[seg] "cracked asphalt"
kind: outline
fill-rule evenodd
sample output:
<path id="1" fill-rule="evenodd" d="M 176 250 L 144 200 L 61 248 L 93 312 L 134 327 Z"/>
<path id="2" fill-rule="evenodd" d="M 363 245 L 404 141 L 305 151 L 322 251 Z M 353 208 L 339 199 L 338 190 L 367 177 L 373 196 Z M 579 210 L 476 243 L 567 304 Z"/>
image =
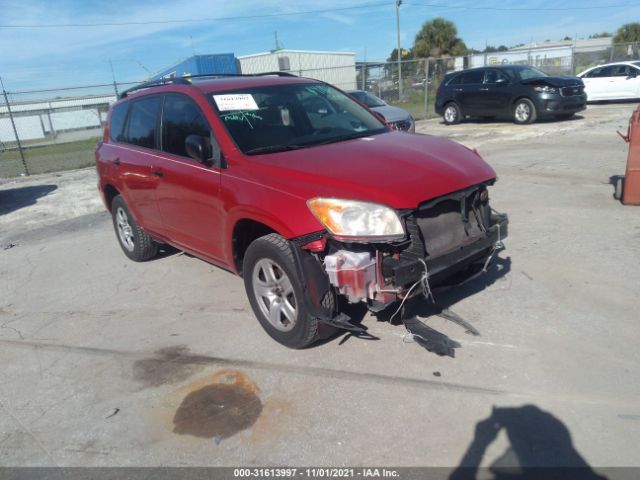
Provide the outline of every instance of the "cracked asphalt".
<path id="1" fill-rule="evenodd" d="M 640 466 L 640 410 L 638 296 L 640 281 L 640 207 L 623 206 L 612 198 L 611 178 L 624 173 L 627 147 L 614 132 L 625 129 L 634 104 L 592 105 L 575 120 L 518 126 L 505 122 L 470 122 L 447 127 L 434 120 L 419 122 L 418 132 L 445 135 L 478 150 L 497 172 L 500 179 L 491 191 L 493 207 L 510 215 L 510 236 L 490 272 L 455 290 L 434 292 L 438 307 L 414 305 L 421 321 L 439 334 L 437 340 L 454 346 L 455 357 L 434 355 L 410 340 L 402 327 L 367 314 L 363 320 L 372 338 L 340 336 L 300 352 L 277 345 L 261 329 L 250 310 L 241 279 L 188 255 L 170 251 L 153 261 L 140 264 L 129 262 L 118 248 L 109 217 L 100 206 L 93 169 L 1 182 L 0 193 L 0 466 L 75 466 L 342 465 L 445 466 L 518 462 L 522 465 L 589 465 L 595 469 L 616 466 Z M 472 336 L 464 321 L 480 333 Z"/>

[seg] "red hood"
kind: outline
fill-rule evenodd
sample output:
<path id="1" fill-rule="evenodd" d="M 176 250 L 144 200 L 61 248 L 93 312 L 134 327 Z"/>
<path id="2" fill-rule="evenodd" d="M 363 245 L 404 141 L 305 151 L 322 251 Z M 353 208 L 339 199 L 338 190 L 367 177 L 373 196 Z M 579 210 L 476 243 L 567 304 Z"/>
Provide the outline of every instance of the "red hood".
<path id="1" fill-rule="evenodd" d="M 400 132 L 390 132 L 384 134 L 298 150 L 250 157 L 256 164 L 262 182 L 305 199 L 320 196 L 370 201 L 387 205 L 397 209 L 417 207 L 421 202 L 495 178 L 495 172 L 482 158 L 462 145 L 441 137 L 408 134 Z"/>

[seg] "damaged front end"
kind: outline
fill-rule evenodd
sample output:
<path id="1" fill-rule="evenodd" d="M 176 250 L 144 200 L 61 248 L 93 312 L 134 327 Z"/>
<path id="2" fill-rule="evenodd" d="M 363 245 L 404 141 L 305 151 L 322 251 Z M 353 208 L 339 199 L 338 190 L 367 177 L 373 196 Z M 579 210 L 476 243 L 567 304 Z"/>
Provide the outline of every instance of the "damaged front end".
<path id="1" fill-rule="evenodd" d="M 420 292 L 430 293 L 430 288 L 443 283 L 452 275 L 466 271 L 472 265 L 482 264 L 485 269 L 507 233 L 508 220 L 506 215 L 498 213 L 490 207 L 487 188 L 494 180 L 424 202 L 414 210 L 396 212 L 403 231 L 399 236 L 396 225 L 368 239 L 366 235 L 350 237 L 342 234 L 325 211 L 315 215 L 327 226 L 327 230 L 292 240 L 308 309 L 320 320 L 335 327 L 358 331 L 362 329 L 350 323 L 347 316 L 337 311 L 330 312 L 322 306 L 322 300 L 330 289 L 343 296 L 351 303 L 365 302 L 371 311 L 379 311 L 391 304 Z M 377 215 L 388 215 L 382 209 Z M 381 217 L 384 223 L 390 219 Z M 422 288 L 413 288 L 422 284 Z"/>

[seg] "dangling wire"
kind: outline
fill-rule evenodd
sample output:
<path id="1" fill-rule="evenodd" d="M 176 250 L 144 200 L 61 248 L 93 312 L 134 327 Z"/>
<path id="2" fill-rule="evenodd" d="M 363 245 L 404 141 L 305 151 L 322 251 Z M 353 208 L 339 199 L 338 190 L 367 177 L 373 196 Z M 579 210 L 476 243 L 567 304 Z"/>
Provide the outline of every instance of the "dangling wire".
<path id="1" fill-rule="evenodd" d="M 422 276 L 410 287 L 398 308 L 390 318 L 390 322 L 392 322 L 395 316 L 400 312 L 406 301 L 410 296 L 415 287 L 421 284 L 422 286 L 422 292 L 426 299 L 430 299 L 435 305 L 435 301 L 429 282 L 428 277 L 429 277 L 427 265 L 423 259 L 418 259 L 422 264 L 424 268 Z"/>
<path id="2" fill-rule="evenodd" d="M 485 273 L 487 272 L 487 268 L 494 256 L 497 251 L 504 248 L 504 245 L 501 239 L 500 225 L 501 224 L 497 223 L 497 234 L 498 238 L 491 251 L 484 264 L 482 271 Z"/>

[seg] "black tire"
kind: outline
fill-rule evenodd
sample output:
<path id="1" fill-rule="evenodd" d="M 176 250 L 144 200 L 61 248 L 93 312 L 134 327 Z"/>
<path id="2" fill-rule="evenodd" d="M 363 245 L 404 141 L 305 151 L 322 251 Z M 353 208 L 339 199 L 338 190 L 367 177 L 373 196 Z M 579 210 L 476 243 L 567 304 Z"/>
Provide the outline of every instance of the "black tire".
<path id="1" fill-rule="evenodd" d="M 111 208 L 112 218 L 114 228 L 118 242 L 126 256 L 130 259 L 137 262 L 146 261 L 156 256 L 158 251 L 158 244 L 147 234 L 141 229 L 130 212 L 123 198 L 119 195 L 113 199 Z M 126 225 L 121 224 L 126 220 Z"/>
<path id="2" fill-rule="evenodd" d="M 568 120 L 574 117 L 575 115 L 575 113 L 569 113 L 567 114 L 560 114 L 556 115 L 556 119 L 561 120 Z"/>
<path id="3" fill-rule="evenodd" d="M 462 114 L 459 106 L 454 102 L 450 102 L 444 106 L 443 115 L 443 119 L 445 124 L 450 125 L 461 123 L 460 122 L 462 118 Z"/>
<path id="4" fill-rule="evenodd" d="M 614 197 L 617 200 L 621 200 L 624 192 L 624 177 L 620 177 L 616 179 Z"/>
<path id="5" fill-rule="evenodd" d="M 246 292 L 255 315 L 267 334 L 279 343 L 289 348 L 300 349 L 308 346 L 320 338 L 320 321 L 308 312 L 303 297 L 302 289 L 290 244 L 278 234 L 270 234 L 257 239 L 251 243 L 245 254 L 243 262 L 243 274 Z M 265 272 L 264 268 L 270 264 L 274 267 L 272 271 L 277 279 L 282 279 L 284 274 L 288 279 L 292 288 L 291 292 L 287 293 L 284 287 L 277 293 L 270 293 L 280 298 L 272 300 L 270 306 L 254 287 L 254 276 L 257 289 L 263 281 L 261 277 Z M 289 321 L 284 312 L 285 308 L 280 306 L 273 324 L 268 315 L 274 305 L 281 305 L 288 301 L 288 309 L 292 306 L 295 313 L 293 321 Z M 323 300 L 322 304 L 330 313 L 335 309 L 335 300 L 333 292 L 329 291 Z"/>
<path id="6" fill-rule="evenodd" d="M 537 118 L 537 113 L 536 108 L 532 101 L 526 98 L 521 98 L 514 103 L 513 110 L 513 119 L 514 123 L 519 124 L 529 124 L 535 122 Z"/>

